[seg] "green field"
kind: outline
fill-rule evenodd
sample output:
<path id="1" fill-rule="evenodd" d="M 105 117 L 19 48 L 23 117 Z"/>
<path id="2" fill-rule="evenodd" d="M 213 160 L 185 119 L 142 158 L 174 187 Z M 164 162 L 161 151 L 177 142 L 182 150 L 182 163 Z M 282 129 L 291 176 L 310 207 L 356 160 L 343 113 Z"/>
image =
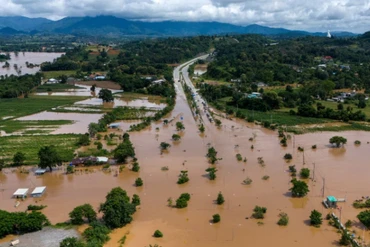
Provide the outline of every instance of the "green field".
<path id="1" fill-rule="evenodd" d="M 8 117 L 15 118 L 23 116 L 29 115 L 54 108 L 58 106 L 66 105 L 70 105 L 78 101 L 84 100 L 89 97 L 69 96 L 31 96 L 28 98 L 24 98 L 0 99 L 0 118 Z M 0 125 L 1 125 L 4 120 L 0 120 Z"/>
<path id="2" fill-rule="evenodd" d="M 59 71 L 45 71 L 41 72 L 44 74 L 44 79 L 56 78 L 62 75 L 70 76 L 76 74 L 76 70 L 63 70 Z"/>
<path id="3" fill-rule="evenodd" d="M 74 151 L 77 147 L 76 143 L 80 135 L 73 135 L 69 134 L 67 135 L 45 135 L 23 136 L 16 136 L 0 137 L 0 156 L 8 163 L 10 163 L 14 154 L 19 151 L 24 153 L 26 157 L 26 164 L 34 164 L 38 163 L 38 158 L 37 154 L 40 148 L 44 146 L 51 145 L 55 145 L 59 153 L 64 161 L 68 161 L 73 159 L 73 155 Z"/>
<path id="4" fill-rule="evenodd" d="M 50 92 L 50 90 L 54 92 L 59 92 L 64 91 L 68 89 L 80 89 L 83 87 L 80 87 L 68 84 L 63 84 L 57 83 L 59 84 L 45 84 L 40 86 L 36 89 L 38 93 L 39 92 L 48 92 L 48 89 Z"/>
<path id="5" fill-rule="evenodd" d="M 47 133 L 49 133 L 54 130 L 58 128 L 60 125 L 71 124 L 74 122 L 70 120 L 47 120 L 29 121 L 7 120 L 3 121 L 0 121 L 0 129 L 4 131 L 9 134 L 10 133 L 22 131 L 25 134 Z"/>

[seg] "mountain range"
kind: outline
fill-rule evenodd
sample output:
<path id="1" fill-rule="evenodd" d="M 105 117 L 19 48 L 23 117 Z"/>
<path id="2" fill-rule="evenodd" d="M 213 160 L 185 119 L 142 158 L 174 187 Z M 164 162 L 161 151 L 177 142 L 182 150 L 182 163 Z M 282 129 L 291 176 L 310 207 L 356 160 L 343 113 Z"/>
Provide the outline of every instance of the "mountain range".
<path id="1" fill-rule="evenodd" d="M 271 35 L 294 36 L 304 36 L 308 35 L 317 36 L 326 36 L 326 32 L 320 33 L 321 32 L 311 33 L 306 31 L 292 30 L 281 28 L 273 28 L 255 24 L 246 26 L 240 26 L 231 24 L 216 22 L 195 22 L 173 21 L 152 22 L 132 21 L 112 16 L 80 17 L 67 17 L 57 21 L 53 21 L 45 18 L 31 18 L 20 16 L 14 16 L 10 17 L 0 17 L 0 35 L 31 34 L 67 34 L 97 36 L 125 36 L 129 35 L 144 36 L 184 36 L 205 35 L 228 34 L 254 34 Z M 336 36 L 354 36 L 358 34 L 347 32 L 333 32 L 332 34 Z"/>

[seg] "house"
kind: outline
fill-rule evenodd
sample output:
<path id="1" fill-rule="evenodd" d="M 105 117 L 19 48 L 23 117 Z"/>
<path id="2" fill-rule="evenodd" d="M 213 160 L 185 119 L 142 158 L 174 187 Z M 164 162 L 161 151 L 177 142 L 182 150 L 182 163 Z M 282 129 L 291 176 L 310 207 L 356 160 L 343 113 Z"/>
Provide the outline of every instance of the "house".
<path id="1" fill-rule="evenodd" d="M 91 156 L 89 157 L 81 157 L 73 159 L 70 163 L 70 165 L 75 166 L 84 165 L 88 165 L 93 164 L 98 162 L 96 157 Z"/>
<path id="2" fill-rule="evenodd" d="M 325 64 L 319 64 L 318 67 L 321 68 L 326 68 L 328 66 Z"/>
<path id="3" fill-rule="evenodd" d="M 48 84 L 55 84 L 60 82 L 56 79 L 52 78 L 48 79 L 49 80 L 45 83 Z"/>
<path id="4" fill-rule="evenodd" d="M 333 58 L 330 56 L 326 56 L 322 57 L 321 61 L 324 62 L 324 63 L 333 61 Z"/>
<path id="5" fill-rule="evenodd" d="M 108 128 L 117 129 L 120 127 L 120 123 L 112 123 L 108 125 Z"/>
<path id="6" fill-rule="evenodd" d="M 27 197 L 28 191 L 30 189 L 26 188 L 19 188 L 21 189 L 17 189 L 17 190 L 13 195 L 13 197 L 17 198 L 21 198 L 23 199 Z"/>
<path id="7" fill-rule="evenodd" d="M 45 193 L 46 187 L 47 186 L 43 186 L 41 187 L 37 187 L 32 191 L 31 196 L 34 197 L 40 197 Z"/>
<path id="8" fill-rule="evenodd" d="M 164 79 L 158 79 L 160 80 L 156 80 L 151 82 L 153 85 L 156 84 L 161 84 L 167 80 Z"/>
<path id="9" fill-rule="evenodd" d="M 257 92 L 253 92 L 253 93 L 247 95 L 248 98 L 253 99 L 260 99 L 261 98 L 261 94 Z"/>
<path id="10" fill-rule="evenodd" d="M 99 76 L 95 76 L 94 79 L 95 80 L 104 80 L 107 78 L 103 75 L 97 75 Z"/>
<path id="11" fill-rule="evenodd" d="M 97 158 L 97 162 L 102 163 L 107 163 L 108 162 L 108 158 L 106 157 L 95 157 Z"/>
<path id="12" fill-rule="evenodd" d="M 342 69 L 345 69 L 350 70 L 350 66 L 348 65 L 340 65 L 341 70 Z"/>
<path id="13" fill-rule="evenodd" d="M 241 79 L 232 79 L 229 81 L 236 83 L 240 83 L 241 81 Z"/>
<path id="14" fill-rule="evenodd" d="M 268 85 L 266 83 L 262 82 L 256 82 L 258 83 L 253 83 L 255 84 L 259 87 L 267 87 Z"/>

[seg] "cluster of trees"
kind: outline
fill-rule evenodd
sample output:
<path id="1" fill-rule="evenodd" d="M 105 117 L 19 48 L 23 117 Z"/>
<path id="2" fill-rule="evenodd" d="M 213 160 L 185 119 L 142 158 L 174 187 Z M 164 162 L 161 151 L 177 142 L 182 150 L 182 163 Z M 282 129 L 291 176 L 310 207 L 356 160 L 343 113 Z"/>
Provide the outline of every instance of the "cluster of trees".
<path id="1" fill-rule="evenodd" d="M 42 74 L 40 73 L 36 73 L 35 75 L 31 75 L 27 74 L 22 76 L 9 75 L 11 76 L 6 75 L 0 77 L 0 98 L 15 98 L 22 95 L 26 95 L 35 87 L 41 84 L 41 80 Z"/>
<path id="2" fill-rule="evenodd" d="M 43 227 L 50 224 L 46 216 L 40 212 L 32 211 L 31 213 L 21 212 L 9 212 L 0 210 L 0 219 L 1 217 L 0 226 L 0 239 L 10 234 L 22 234 L 41 230 Z"/>
<path id="3" fill-rule="evenodd" d="M 135 157 L 135 150 L 133 145 L 131 141 L 130 142 L 130 137 L 128 133 L 126 132 L 123 136 L 123 141 L 113 150 L 114 158 L 117 159 L 118 162 L 120 162 L 124 163 L 128 157 Z"/>
<path id="4" fill-rule="evenodd" d="M 70 222 L 75 225 L 80 225 L 87 222 L 91 225 L 82 233 L 83 239 L 71 238 L 66 238 L 60 243 L 60 247 L 89 247 L 87 246 L 102 247 L 110 239 L 109 234 L 112 229 L 122 227 L 132 222 L 132 216 L 136 211 L 136 206 L 140 204 L 140 199 L 136 194 L 132 198 L 132 202 L 125 191 L 119 187 L 115 187 L 106 195 L 106 201 L 100 205 L 99 211 L 103 214 L 101 222 L 96 218 L 97 214 L 90 204 L 85 204 L 77 207 L 70 212 Z"/>

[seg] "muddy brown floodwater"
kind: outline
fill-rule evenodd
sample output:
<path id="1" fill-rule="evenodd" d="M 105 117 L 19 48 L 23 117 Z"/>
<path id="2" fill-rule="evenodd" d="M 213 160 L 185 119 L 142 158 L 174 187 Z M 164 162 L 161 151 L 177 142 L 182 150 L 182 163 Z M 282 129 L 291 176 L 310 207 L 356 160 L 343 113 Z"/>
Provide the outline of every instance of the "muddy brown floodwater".
<path id="1" fill-rule="evenodd" d="M 320 229 L 309 226 L 309 215 L 314 208 L 324 215 L 331 211 L 321 205 L 323 182 L 325 178 L 324 196 L 333 195 L 340 198 L 346 198 L 347 202 L 342 203 L 342 221 L 354 220 L 354 230 L 362 237 L 361 225 L 355 217 L 360 212 L 351 206 L 353 200 L 370 195 L 369 189 L 370 185 L 368 159 L 370 133 L 363 132 L 319 133 L 292 136 L 286 148 L 281 147 L 276 133 L 241 121 L 233 121 L 222 119 L 222 127 L 218 128 L 205 120 L 205 135 L 200 134 L 181 89 L 177 84 L 177 106 L 168 118 L 176 117 L 175 121 L 166 126 L 159 122 L 144 131 L 130 133 L 141 168 L 139 173 L 131 172 L 127 167 L 119 176 L 114 176 L 115 172 L 104 172 L 98 167 L 67 176 L 61 171 L 46 174 L 40 177 L 12 172 L 7 169 L 0 175 L 1 187 L 0 208 L 11 211 L 25 210 L 28 204 L 35 203 L 49 205 L 43 211 L 54 224 L 68 219 L 68 214 L 74 207 L 89 202 L 96 208 L 104 201 L 107 193 L 115 186 L 120 186 L 131 195 L 138 194 L 141 199 L 141 208 L 134 214 L 134 220 L 130 225 L 114 231 L 111 235 L 111 239 L 105 246 L 119 246 L 118 241 L 128 233 L 125 246 L 142 247 L 155 244 L 165 247 L 263 246 L 309 247 L 316 246 L 338 246 L 339 234 L 325 220 Z M 296 164 L 298 171 L 303 167 L 313 168 L 315 162 L 315 181 L 307 180 L 310 190 L 308 196 L 302 199 L 292 198 L 289 192 L 291 178 L 287 171 L 289 165 Z M 15 200 L 10 197 L 17 188 L 26 187 L 31 189 L 40 185 L 47 186 L 47 194 L 40 199 L 29 198 L 22 202 L 18 208 L 14 208 Z M 221 160 L 214 166 L 218 169 L 216 180 L 210 181 L 206 175 L 205 169 L 210 166 L 205 157 L 209 144 L 214 146 Z M 188 208 L 181 209 L 167 207 L 167 198 L 172 197 L 175 201 L 184 191 L 192 194 Z M 330 137 L 339 134 L 348 139 L 348 144 L 343 148 L 333 148 L 327 145 Z M 257 205 L 267 207 L 267 215 L 260 225 L 256 219 L 250 219 L 253 208 Z M 172 134 L 177 133 L 174 122 L 179 121 L 181 116 L 186 129 L 181 132 L 182 140 L 176 143 L 171 141 Z M 188 170 L 190 181 L 182 186 L 176 184 L 180 170 Z M 290 221 L 287 227 L 277 226 L 279 212 L 288 213 Z M 167 153 L 160 154 L 159 145 L 162 141 L 170 142 L 172 146 Z M 225 198 L 225 205 L 217 206 L 214 201 L 221 190 Z M 221 222 L 216 224 L 210 222 L 212 215 L 217 213 L 221 214 Z M 134 181 L 139 176 L 144 180 L 144 186 L 139 188 L 134 187 Z M 292 153 L 294 158 L 291 162 L 287 163 L 283 160 L 284 153 Z M 156 239 L 151 236 L 158 228 L 165 236 L 161 239 Z M 238 162 L 234 156 L 238 153 L 247 158 L 247 162 Z M 253 180 L 252 184 L 247 186 L 241 183 L 247 176 Z M 262 168 L 257 161 L 257 157 L 263 157 L 266 165 Z M 357 147 L 352 143 L 357 139 L 363 143 Z M 296 151 L 298 146 L 305 147 L 304 153 Z M 264 175 L 271 176 L 268 181 L 261 180 Z M 169 171 L 161 171 L 162 166 L 169 166 Z M 316 150 L 310 149 L 313 144 L 318 145 Z M 370 240 L 370 235 L 366 233 L 365 238 Z M 249 138 L 254 136 L 255 140 L 251 142 Z M 339 210 L 333 210 L 338 216 Z"/>

